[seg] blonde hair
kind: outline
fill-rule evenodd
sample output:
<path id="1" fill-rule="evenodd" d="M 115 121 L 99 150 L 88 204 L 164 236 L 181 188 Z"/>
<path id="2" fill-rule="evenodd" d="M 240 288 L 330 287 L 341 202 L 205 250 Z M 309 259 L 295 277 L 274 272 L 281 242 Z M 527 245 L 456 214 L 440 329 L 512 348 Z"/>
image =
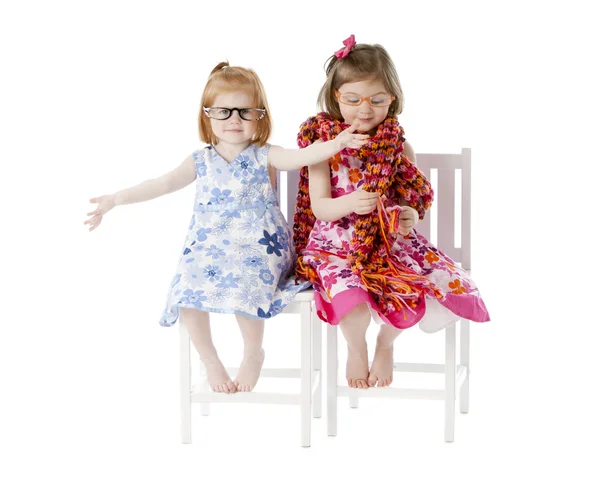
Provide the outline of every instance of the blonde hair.
<path id="1" fill-rule="evenodd" d="M 272 121 L 264 88 L 257 74 L 251 69 L 232 66 L 226 61 L 218 64 L 211 72 L 202 95 L 198 120 L 200 137 L 203 142 L 214 145 L 218 144 L 218 139 L 212 130 L 210 120 L 204 112 L 203 108 L 213 106 L 213 102 L 217 95 L 243 90 L 249 90 L 253 104 L 248 107 L 265 109 L 265 114 L 262 119 L 258 120 L 257 131 L 250 142 L 263 146 L 267 143 L 272 131 Z"/>
<path id="2" fill-rule="evenodd" d="M 362 81 L 369 79 L 381 80 L 390 94 L 395 97 L 388 110 L 388 117 L 394 117 L 402 112 L 404 99 L 397 72 L 393 62 L 386 50 L 380 45 L 356 44 L 346 57 L 339 59 L 334 55 L 327 60 L 325 67 L 327 79 L 320 91 L 318 98 L 318 106 L 339 121 L 343 120 L 337 99 L 334 92 L 346 83 Z"/>

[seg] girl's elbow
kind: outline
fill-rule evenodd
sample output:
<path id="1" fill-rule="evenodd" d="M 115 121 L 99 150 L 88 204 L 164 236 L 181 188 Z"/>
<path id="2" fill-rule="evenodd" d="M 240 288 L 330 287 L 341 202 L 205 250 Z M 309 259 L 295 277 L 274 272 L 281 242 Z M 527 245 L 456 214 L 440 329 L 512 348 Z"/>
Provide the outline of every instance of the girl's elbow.
<path id="1" fill-rule="evenodd" d="M 327 215 L 326 213 L 320 204 L 318 203 L 312 202 L 311 207 L 313 214 L 317 220 L 324 221 L 330 221 L 327 219 Z"/>

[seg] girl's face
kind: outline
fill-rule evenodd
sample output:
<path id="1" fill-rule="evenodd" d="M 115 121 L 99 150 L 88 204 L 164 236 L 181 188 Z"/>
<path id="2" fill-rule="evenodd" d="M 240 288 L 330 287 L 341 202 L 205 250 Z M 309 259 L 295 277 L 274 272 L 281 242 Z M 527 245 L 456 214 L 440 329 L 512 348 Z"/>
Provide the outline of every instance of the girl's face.
<path id="1" fill-rule="evenodd" d="M 238 111 L 232 111 L 230 117 L 225 120 L 210 119 L 212 129 L 215 136 L 222 142 L 234 145 L 246 143 L 250 141 L 257 131 L 259 121 L 253 121 L 245 120 L 241 118 Z M 216 96 L 212 105 L 207 106 L 213 108 L 219 107 L 224 108 L 237 108 L 241 109 L 254 108 L 251 94 L 241 91 L 239 92 L 224 93 Z"/>
<path id="2" fill-rule="evenodd" d="M 365 80 L 362 81 L 343 84 L 339 89 L 339 95 L 345 95 L 342 99 L 338 99 L 339 107 L 345 123 L 350 124 L 357 118 L 361 121 L 359 131 L 372 133 L 386 118 L 389 110 L 389 105 L 383 106 L 372 106 L 366 99 L 359 105 L 351 105 L 344 103 L 349 97 L 352 102 L 358 102 L 363 98 L 374 97 L 374 101 L 380 97 L 391 96 L 381 80 Z"/>

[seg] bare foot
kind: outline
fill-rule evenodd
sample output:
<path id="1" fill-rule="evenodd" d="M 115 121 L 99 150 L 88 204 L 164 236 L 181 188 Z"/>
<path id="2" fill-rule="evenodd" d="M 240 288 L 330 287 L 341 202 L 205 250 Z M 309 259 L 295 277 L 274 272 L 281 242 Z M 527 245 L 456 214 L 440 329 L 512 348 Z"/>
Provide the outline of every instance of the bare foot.
<path id="1" fill-rule="evenodd" d="M 383 346 L 378 342 L 369 374 L 368 379 L 368 383 L 370 387 L 385 387 L 391 385 L 393 378 L 393 345 Z"/>
<path id="2" fill-rule="evenodd" d="M 368 353 L 366 341 L 358 347 L 348 347 L 348 354 L 346 372 L 346 376 L 349 387 L 356 388 L 367 389 L 368 387 L 367 381 L 368 371 Z"/>
<path id="3" fill-rule="evenodd" d="M 233 382 L 238 392 L 249 392 L 253 390 L 258 380 L 264 360 L 265 354 L 263 349 L 260 349 L 260 351 L 256 353 L 244 354 L 237 377 Z"/>
<path id="4" fill-rule="evenodd" d="M 214 392 L 231 393 L 236 392 L 236 388 L 219 358 L 215 356 L 202 359 L 202 361 L 205 367 L 209 384 L 211 388 Z"/>

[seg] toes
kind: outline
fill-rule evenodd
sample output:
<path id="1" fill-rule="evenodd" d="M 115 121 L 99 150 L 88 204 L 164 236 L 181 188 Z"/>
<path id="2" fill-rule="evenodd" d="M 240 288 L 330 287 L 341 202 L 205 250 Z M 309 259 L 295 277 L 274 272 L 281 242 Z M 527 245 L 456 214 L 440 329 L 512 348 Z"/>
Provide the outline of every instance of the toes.
<path id="1" fill-rule="evenodd" d="M 378 381 L 378 379 L 377 377 L 373 375 L 369 375 L 368 379 L 367 383 L 368 382 L 369 387 L 375 387 Z"/>
<path id="2" fill-rule="evenodd" d="M 230 391 L 231 392 L 233 393 L 237 391 L 237 386 L 232 382 L 234 381 L 229 381 L 228 380 L 227 385 Z"/>

